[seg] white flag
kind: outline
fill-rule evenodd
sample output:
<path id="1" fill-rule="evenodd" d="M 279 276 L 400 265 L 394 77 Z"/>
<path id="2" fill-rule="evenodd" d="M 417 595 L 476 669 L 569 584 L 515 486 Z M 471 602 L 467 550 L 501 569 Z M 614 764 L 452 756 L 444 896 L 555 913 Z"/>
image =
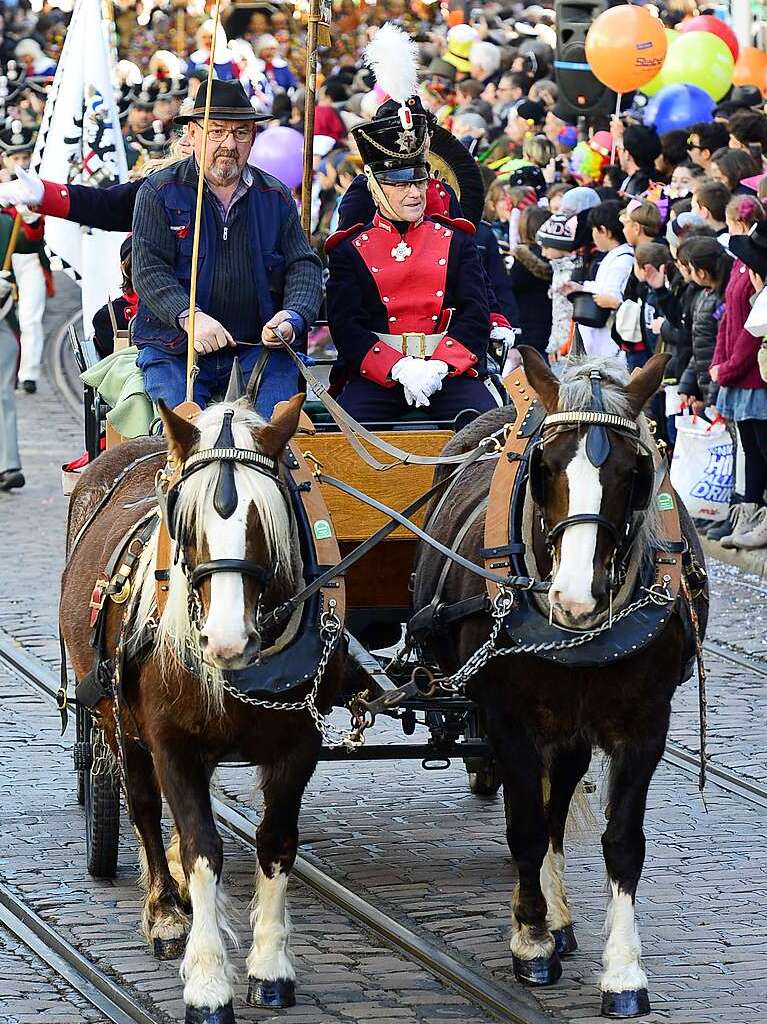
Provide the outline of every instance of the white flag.
<path id="1" fill-rule="evenodd" d="M 43 179 L 57 182 L 103 187 L 127 180 L 127 164 L 112 80 L 112 57 L 108 40 L 106 23 L 102 20 L 101 0 L 77 0 L 45 109 L 31 165 Z M 46 219 L 45 240 L 51 256 L 59 258 L 68 272 L 81 284 L 85 333 L 90 333 L 93 315 L 108 299 L 122 293 L 118 251 L 126 234 L 89 229 L 59 218 Z"/>

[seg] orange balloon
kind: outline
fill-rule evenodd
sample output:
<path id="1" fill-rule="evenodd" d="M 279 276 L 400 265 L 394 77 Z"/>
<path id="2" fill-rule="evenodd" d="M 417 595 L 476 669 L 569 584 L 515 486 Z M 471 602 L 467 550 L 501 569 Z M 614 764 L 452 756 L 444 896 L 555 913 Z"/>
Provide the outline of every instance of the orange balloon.
<path id="1" fill-rule="evenodd" d="M 733 85 L 756 85 L 764 95 L 767 89 L 767 54 L 753 47 L 748 47 L 741 50 L 735 65 L 733 75 Z"/>
<path id="2" fill-rule="evenodd" d="M 667 49 L 667 39 L 662 22 L 649 14 L 645 7 L 622 5 L 607 10 L 598 16 L 589 29 L 585 45 L 586 57 L 596 78 L 617 93 L 626 93 L 639 88 L 654 78 L 663 65 Z"/>

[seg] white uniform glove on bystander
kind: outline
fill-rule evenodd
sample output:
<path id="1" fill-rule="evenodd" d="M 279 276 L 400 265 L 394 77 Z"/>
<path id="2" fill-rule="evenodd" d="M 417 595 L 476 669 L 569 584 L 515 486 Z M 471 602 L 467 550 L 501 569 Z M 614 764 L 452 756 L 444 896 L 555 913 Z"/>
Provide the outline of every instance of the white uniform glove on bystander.
<path id="1" fill-rule="evenodd" d="M 39 177 L 20 167 L 16 169 L 17 179 L 0 184 L 0 207 L 4 207 L 21 204 L 34 207 L 42 201 L 44 193 L 43 183 Z"/>

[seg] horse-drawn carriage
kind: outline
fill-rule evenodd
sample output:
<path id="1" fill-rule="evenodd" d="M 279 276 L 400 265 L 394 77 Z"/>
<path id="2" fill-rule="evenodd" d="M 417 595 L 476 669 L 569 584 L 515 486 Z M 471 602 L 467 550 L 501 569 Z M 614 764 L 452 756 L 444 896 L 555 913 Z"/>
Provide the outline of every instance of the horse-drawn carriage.
<path id="1" fill-rule="evenodd" d="M 403 742 L 376 742 L 374 729 L 359 746 L 323 744 L 321 760 L 419 760 L 426 769 L 448 768 L 453 758 L 464 761 L 471 791 L 489 797 L 500 789 L 500 781 L 484 736 L 478 709 L 470 698 L 454 696 L 426 696 L 430 689 L 428 674 L 417 675 L 412 695 L 401 697 L 399 687 L 413 675 L 413 664 L 394 658 L 410 614 L 412 574 L 418 538 L 405 526 L 391 521 L 387 513 L 360 499 L 367 498 L 401 512 L 431 489 L 434 465 L 408 464 L 377 473 L 362 457 L 316 399 L 307 404 L 301 430 L 290 447 L 291 479 L 309 496 L 313 475 L 330 466 L 349 491 L 321 483 L 314 489 L 322 498 L 310 511 L 312 557 L 318 570 L 326 569 L 351 556 L 388 522 L 394 528 L 344 572 L 345 638 L 353 664 L 340 706 L 352 713 L 360 713 L 354 702 L 361 693 L 378 713 L 400 721 Z M 91 712 L 76 705 L 77 736 L 74 751 L 78 798 L 85 805 L 88 871 L 96 877 L 114 877 L 117 863 L 121 796 L 115 776 L 102 770 Z M 407 423 L 374 425 L 372 429 L 383 442 L 419 456 L 436 459 L 454 433 L 455 425 L 415 416 Z M 106 434 L 106 407 L 92 388 L 85 391 L 86 448 L 93 460 L 100 454 Z M 266 696 L 279 690 L 282 683 L 273 681 L 259 692 Z M 413 525 L 423 526 L 424 507 L 413 513 Z"/>
<path id="2" fill-rule="evenodd" d="M 249 965 L 251 999 L 262 1006 L 291 1005 L 294 975 L 283 925 L 285 881 L 296 847 L 291 821 L 317 759 L 415 757 L 429 766 L 458 756 L 466 762 L 474 791 L 494 793 L 503 781 L 520 880 L 511 920 L 515 975 L 525 984 L 551 984 L 561 973 L 560 958 L 576 949 L 563 881 L 564 826 L 571 798 L 597 743 L 613 757 L 608 825 L 603 844 L 613 891 L 602 990 L 606 1016 L 637 1016 L 649 1007 L 632 910 L 645 844 L 638 842 L 647 788 L 662 752 L 673 690 L 687 676 L 705 618 L 705 577 L 692 531 L 668 483 L 667 470 L 640 412 L 662 376 L 663 356 L 629 379 L 610 361 L 574 361 L 561 386 L 530 349 L 522 369 L 505 380 L 512 405 L 485 414 L 454 433 L 447 424 L 422 422 L 368 428 L 343 418 L 319 384 L 324 413 L 308 420 L 297 397 L 261 426 L 236 391 L 191 422 L 162 409 L 165 438 L 126 443 L 99 456 L 73 495 L 61 622 L 78 679 L 76 767 L 87 819 L 89 869 L 98 876 L 115 872 L 120 781 L 151 867 L 144 929 L 159 956 L 180 955 L 188 928 L 186 895 L 178 886 L 178 841 L 165 856 L 159 830 L 160 786 L 173 807 L 176 778 L 152 729 L 194 715 L 214 766 L 227 758 L 264 763 L 264 821 L 259 829 L 258 895 L 273 915 L 257 919 Z M 252 618 L 265 649 L 249 653 L 249 666 L 217 674 L 218 691 L 204 662 L 204 631 L 226 591 L 212 584 L 239 575 L 240 606 L 253 596 Z M 246 493 L 268 525 L 254 545 L 252 517 L 243 550 L 225 549 L 194 522 L 210 504 L 235 533 L 236 508 L 252 475 L 292 511 L 297 530 L 281 531 L 257 485 Z M 214 901 L 221 854 L 213 819 L 201 814 L 192 840 L 213 852 L 195 861 L 196 884 Z M 363 744 L 378 713 L 397 717 L 406 736 L 424 727 L 424 743 Z M 257 734 L 265 715 L 270 723 L 260 748 L 226 747 L 216 725 L 219 712 L 243 735 Z M 187 661 L 183 645 L 168 659 L 157 648 L 176 643 L 166 619 L 197 631 L 196 662 Z M 106 568 L 86 560 L 89 524 L 110 502 L 117 521 L 95 526 L 95 550 L 113 552 Z M 261 608 L 276 566 L 295 556 L 301 575 Z M 305 759 L 298 780 L 271 769 L 286 750 Z M 351 710 L 351 729 L 342 735 L 324 719 L 332 704 Z M 90 593 L 90 635 L 69 624 Z M 100 628 L 104 645 L 93 674 L 90 643 Z M 187 708 L 181 675 L 200 690 Z M 202 772 L 200 801 L 209 808 L 208 772 Z M 226 961 L 219 929 L 209 940 Z M 166 529 L 170 549 L 148 536 Z M 286 822 L 277 805 L 286 800 L 292 809 Z M 182 844 L 190 837 L 174 810 Z M 172 604 L 153 603 L 164 589 Z M 172 608 L 174 585 L 184 599 Z M 543 774 L 551 787 L 544 806 Z M 122 610 L 133 616 L 127 633 Z"/>

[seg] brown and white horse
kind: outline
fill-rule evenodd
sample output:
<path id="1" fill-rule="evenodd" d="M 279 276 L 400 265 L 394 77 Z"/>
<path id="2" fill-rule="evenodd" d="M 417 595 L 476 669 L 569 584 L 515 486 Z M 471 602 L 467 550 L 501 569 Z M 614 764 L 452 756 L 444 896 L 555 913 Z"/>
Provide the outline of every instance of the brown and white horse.
<path id="1" fill-rule="evenodd" d="M 213 770 L 224 760 L 244 760 L 260 766 L 265 811 L 257 833 L 258 872 L 252 921 L 253 943 L 247 958 L 250 1001 L 274 1008 L 293 1004 L 295 972 L 289 946 L 286 885 L 297 852 L 299 811 L 304 790 L 317 764 L 322 739 L 307 711 L 266 710 L 241 701 L 226 684 L 224 670 L 244 667 L 276 638 L 262 634 L 262 616 L 302 586 L 302 563 L 290 500 L 281 481 L 280 456 L 296 429 L 303 398 L 297 395 L 271 423 L 264 423 L 243 400 L 210 406 L 191 424 L 169 410 L 162 410 L 168 456 L 177 467 L 185 467 L 167 511 L 174 540 L 166 605 L 159 617 L 155 596 L 155 565 L 159 528 L 153 529 L 137 565 L 128 604 L 108 604 L 105 641 L 106 655 L 113 656 L 120 635 L 128 642 L 121 682 L 119 732 L 112 699 L 100 700 L 95 714 L 113 754 L 122 764 L 130 811 L 139 840 L 146 883 L 142 928 L 158 955 L 180 954 L 188 932 L 181 968 L 188 1023 L 223 1024 L 232 1020 L 233 971 L 227 946 L 228 928 L 221 886 L 222 842 L 215 824 L 209 789 Z M 61 629 L 78 681 L 92 670 L 94 653 L 90 645 L 89 603 L 93 586 L 120 537 L 153 506 L 156 472 L 163 464 L 164 441 L 147 439 L 123 444 L 96 459 L 73 494 L 68 561 L 63 575 L 60 617 Z M 330 709 L 341 684 L 342 654 L 339 646 L 329 662 L 316 701 L 321 712 Z M 168 801 L 177 833 L 166 856 L 161 830 L 162 796 Z M 145 454 L 149 457 L 130 470 L 95 516 L 93 512 L 125 467 Z M 133 656 L 147 636 L 149 648 Z"/>
<path id="2" fill-rule="evenodd" d="M 684 677 L 691 650 L 680 597 L 654 639 L 630 657 L 585 668 L 543 660 L 529 653 L 502 651 L 475 676 L 466 691 L 481 707 L 486 729 L 503 781 L 509 845 L 520 879 L 513 898 L 511 944 L 516 977 L 525 984 L 552 984 L 561 974 L 559 957 L 576 949 L 571 913 L 563 880 L 565 825 L 574 791 L 589 765 L 595 745 L 610 757 L 608 822 L 601 841 L 611 890 L 601 981 L 603 1015 L 614 1017 L 638 1016 L 650 1010 L 634 906 L 645 854 L 644 816 L 649 785 L 664 751 L 673 693 Z M 573 361 L 559 382 L 532 349 L 522 349 L 526 375 L 549 416 L 538 454 L 537 477 L 526 498 L 528 567 L 539 580 L 550 579 L 549 607 L 536 611 L 539 637 L 545 628 L 565 641 L 608 620 L 617 552 L 628 537 L 639 564 L 663 547 L 652 471 L 646 483 L 653 500 L 644 508 L 634 507 L 640 459 L 655 446 L 641 411 L 661 383 L 666 357 L 657 355 L 630 377 L 619 362 L 601 359 Z M 482 461 L 465 473 L 460 487 L 433 509 L 425 528 L 443 544 L 454 545 L 460 529 L 487 498 L 495 464 Z M 489 639 L 493 619 L 486 611 L 452 625 L 429 646 L 444 672 L 455 672 Z M 443 565 L 442 557 L 422 545 L 416 566 L 414 600 L 416 612 L 432 602 Z M 450 441 L 445 452 L 468 451 L 515 414 L 507 408 L 485 414 Z M 448 606 L 482 594 L 484 583 L 469 572 L 452 566 L 440 598 Z M 598 381 L 604 421 L 624 425 L 624 431 L 605 426 L 598 459 L 588 447 L 589 418 L 594 408 L 594 380 Z M 458 545 L 461 554 L 481 564 L 485 516 L 480 515 Z M 700 566 L 704 561 L 692 522 L 680 506 L 682 532 Z M 695 603 L 703 627 L 706 619 L 706 594 Z M 662 508 L 677 498 L 664 494 Z"/>

